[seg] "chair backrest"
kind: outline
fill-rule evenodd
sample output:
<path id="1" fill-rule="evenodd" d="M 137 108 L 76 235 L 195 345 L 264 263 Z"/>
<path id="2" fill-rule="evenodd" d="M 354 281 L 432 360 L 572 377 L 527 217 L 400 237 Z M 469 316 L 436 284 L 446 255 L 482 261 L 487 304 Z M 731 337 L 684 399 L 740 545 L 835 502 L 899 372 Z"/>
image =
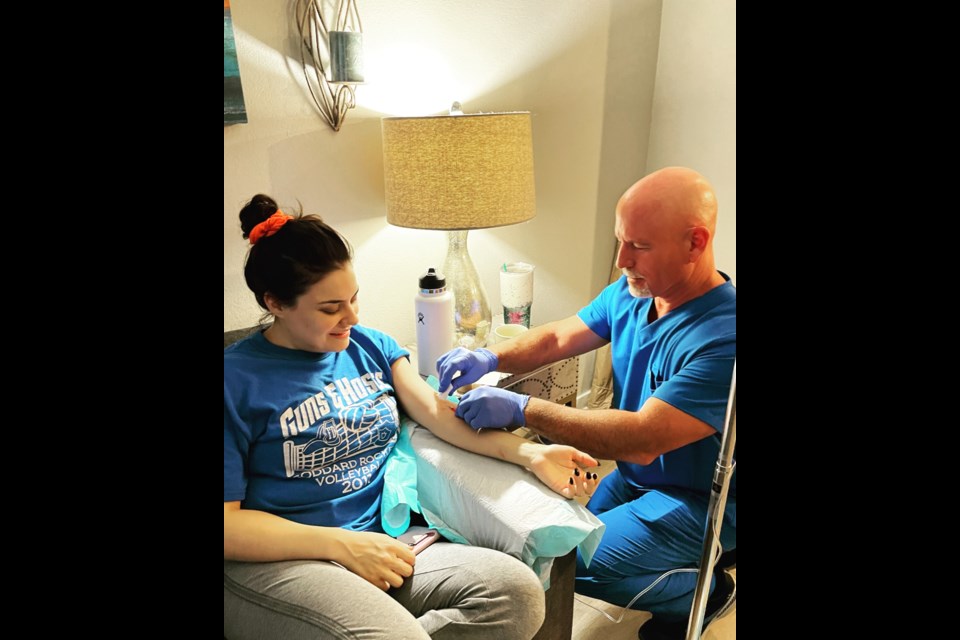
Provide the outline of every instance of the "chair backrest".
<path id="1" fill-rule="evenodd" d="M 262 328 L 258 325 L 255 326 L 234 330 L 224 332 L 224 348 L 237 341 Z"/>

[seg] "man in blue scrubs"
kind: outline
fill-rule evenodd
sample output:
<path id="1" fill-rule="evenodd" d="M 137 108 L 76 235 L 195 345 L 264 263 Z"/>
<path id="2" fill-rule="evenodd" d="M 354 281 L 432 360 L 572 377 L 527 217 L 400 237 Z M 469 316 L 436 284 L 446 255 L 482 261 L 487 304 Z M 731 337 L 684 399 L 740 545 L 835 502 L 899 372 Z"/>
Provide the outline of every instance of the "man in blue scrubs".
<path id="1" fill-rule="evenodd" d="M 717 459 L 736 354 L 736 291 L 729 278 L 715 268 L 713 245 L 718 207 L 712 187 L 704 177 L 689 168 L 669 167 L 646 176 L 625 191 L 616 208 L 617 265 L 624 274 L 575 316 L 532 329 L 515 339 L 473 352 L 457 348 L 437 360 L 441 389 L 470 384 L 489 371 L 522 373 L 611 344 L 614 390 L 611 410 L 580 410 L 492 387 L 481 387 L 464 394 L 456 413 L 475 429 L 523 425 L 549 439 L 581 448 L 597 457 L 616 460 L 618 468 L 602 480 L 587 507 L 606 524 L 606 532 L 588 568 L 579 558 L 576 592 L 620 605 L 650 611 L 654 617 L 640 629 L 640 639 L 684 638 L 697 577 L 695 571 L 680 571 L 657 581 L 665 572 L 699 565 L 714 467 Z M 727 613 L 735 602 L 735 580 L 718 565 L 706 614 L 708 623 Z M 724 551 L 736 548 L 736 473 L 731 480 L 720 538 Z M 634 601 L 635 596 L 650 586 L 649 591 Z"/>

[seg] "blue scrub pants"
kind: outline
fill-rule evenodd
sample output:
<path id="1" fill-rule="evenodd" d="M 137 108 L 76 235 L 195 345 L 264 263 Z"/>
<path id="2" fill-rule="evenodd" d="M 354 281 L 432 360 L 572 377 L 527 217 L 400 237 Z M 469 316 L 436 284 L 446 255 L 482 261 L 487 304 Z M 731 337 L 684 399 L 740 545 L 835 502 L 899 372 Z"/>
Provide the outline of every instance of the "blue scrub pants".
<path id="1" fill-rule="evenodd" d="M 607 527 L 588 569 L 578 551 L 575 592 L 623 607 L 667 570 L 683 567 L 697 568 L 699 564 L 709 501 L 709 496 L 678 488 L 640 489 L 626 482 L 618 469 L 603 479 L 587 506 Z M 690 611 L 697 578 L 696 572 L 681 572 L 667 577 L 635 602 L 631 608 L 650 612 L 664 621 L 686 619 Z M 728 497 L 720 537 L 721 545 L 725 551 L 736 548 L 736 499 Z"/>

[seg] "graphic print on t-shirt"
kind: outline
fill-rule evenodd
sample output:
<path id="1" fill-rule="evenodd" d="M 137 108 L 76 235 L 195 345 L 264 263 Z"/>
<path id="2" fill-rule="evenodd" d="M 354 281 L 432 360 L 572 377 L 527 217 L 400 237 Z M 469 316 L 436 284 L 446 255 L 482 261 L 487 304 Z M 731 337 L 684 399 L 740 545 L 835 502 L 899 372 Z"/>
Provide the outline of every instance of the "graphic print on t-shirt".
<path id="1" fill-rule="evenodd" d="M 287 477 L 314 478 L 320 486 L 339 483 L 344 487 L 343 493 L 348 493 L 362 488 L 376 472 L 396 442 L 398 418 L 395 398 L 388 395 L 381 395 L 372 399 L 366 399 L 344 406 L 319 423 L 315 437 L 303 445 L 298 445 L 289 439 L 284 442 L 284 461 Z M 366 456 L 360 455 L 375 449 L 373 454 Z"/>

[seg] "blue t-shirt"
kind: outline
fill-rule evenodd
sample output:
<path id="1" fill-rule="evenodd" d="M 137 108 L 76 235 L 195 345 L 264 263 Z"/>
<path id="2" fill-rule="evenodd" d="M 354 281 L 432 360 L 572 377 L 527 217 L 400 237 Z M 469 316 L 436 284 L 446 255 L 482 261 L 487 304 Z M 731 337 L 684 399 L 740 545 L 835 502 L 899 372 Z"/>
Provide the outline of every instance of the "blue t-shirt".
<path id="1" fill-rule="evenodd" d="M 577 314 L 595 334 L 610 341 L 614 384 L 612 407 L 637 412 L 651 395 L 710 425 L 719 432 L 717 436 L 703 439 L 662 455 L 648 466 L 618 461 L 620 472 L 627 481 L 642 487 L 677 487 L 709 494 L 720 445 L 736 352 L 736 290 L 725 274 L 727 282 L 688 302 L 650 323 L 647 319 L 653 298 L 636 298 L 630 294 L 626 278 L 622 277 L 604 289 L 596 299 Z M 729 499 L 736 499 L 736 476 L 734 472 L 729 489 Z"/>
<path id="2" fill-rule="evenodd" d="M 384 333 L 357 325 L 352 328 L 348 348 L 338 353 L 314 353 L 275 346 L 258 331 L 224 350 L 224 502 L 240 500 L 243 508 L 262 510 L 304 524 L 342 527 L 347 529 L 380 531 L 380 503 L 383 486 L 384 461 L 396 443 L 399 420 L 390 364 L 410 354 Z"/>

